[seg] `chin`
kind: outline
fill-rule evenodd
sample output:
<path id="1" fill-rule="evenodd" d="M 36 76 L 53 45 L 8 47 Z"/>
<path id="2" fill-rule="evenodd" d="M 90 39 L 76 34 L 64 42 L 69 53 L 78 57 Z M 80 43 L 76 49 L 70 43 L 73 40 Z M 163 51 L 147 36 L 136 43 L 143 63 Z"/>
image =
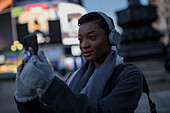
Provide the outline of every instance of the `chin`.
<path id="1" fill-rule="evenodd" d="M 91 58 L 84 57 L 85 61 L 88 62 L 93 61 L 93 59 Z"/>

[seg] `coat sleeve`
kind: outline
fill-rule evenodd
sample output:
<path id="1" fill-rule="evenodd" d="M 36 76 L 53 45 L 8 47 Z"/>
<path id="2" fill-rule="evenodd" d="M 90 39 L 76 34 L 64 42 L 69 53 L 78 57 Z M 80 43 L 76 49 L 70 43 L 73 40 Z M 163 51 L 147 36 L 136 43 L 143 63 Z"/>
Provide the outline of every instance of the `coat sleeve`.
<path id="1" fill-rule="evenodd" d="M 34 98 L 36 99 L 27 102 L 23 102 L 22 104 L 22 102 L 18 102 L 15 98 L 14 96 L 14 99 L 17 105 L 18 111 L 21 113 L 57 113 L 55 112 L 54 111 L 50 109 L 38 100 L 40 99 L 38 98 Z"/>
<path id="2" fill-rule="evenodd" d="M 100 99 L 98 102 L 91 102 L 87 96 L 83 94 L 72 92 L 70 88 L 62 81 L 59 78 L 55 77 L 49 87 L 46 91 L 41 97 L 40 99 L 38 98 L 26 103 L 20 103 L 16 101 L 18 109 L 21 113 L 131 113 L 136 109 L 137 105 L 142 93 L 142 83 L 143 83 L 142 79 L 142 75 L 138 68 L 132 65 L 133 66 L 127 66 L 124 70 L 118 77 L 116 80 L 115 86 L 114 87 L 109 94 Z"/>
<path id="3" fill-rule="evenodd" d="M 51 109 L 52 109 L 57 113 L 133 113 L 137 106 L 142 93 L 142 75 L 138 68 L 134 66 L 129 66 L 124 69 L 124 70 L 119 76 L 116 81 L 115 87 L 112 90 L 109 94 L 102 98 L 97 102 L 91 102 L 86 95 L 74 92 L 72 92 L 70 88 L 62 81 L 56 77 L 57 78 L 54 78 L 51 84 L 45 93 L 42 95 L 41 100 L 44 103 Z"/>

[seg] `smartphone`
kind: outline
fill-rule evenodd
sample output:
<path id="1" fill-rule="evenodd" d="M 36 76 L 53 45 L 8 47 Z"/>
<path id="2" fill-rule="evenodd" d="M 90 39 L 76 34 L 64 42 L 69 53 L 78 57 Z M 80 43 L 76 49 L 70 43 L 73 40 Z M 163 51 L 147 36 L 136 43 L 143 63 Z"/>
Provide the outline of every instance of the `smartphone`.
<path id="1" fill-rule="evenodd" d="M 31 55 L 28 48 L 31 47 L 32 47 L 35 53 L 36 54 L 37 54 L 38 48 L 37 37 L 35 33 L 32 33 L 24 37 L 24 48 L 25 46 L 24 58 L 27 62 L 31 56 Z"/>

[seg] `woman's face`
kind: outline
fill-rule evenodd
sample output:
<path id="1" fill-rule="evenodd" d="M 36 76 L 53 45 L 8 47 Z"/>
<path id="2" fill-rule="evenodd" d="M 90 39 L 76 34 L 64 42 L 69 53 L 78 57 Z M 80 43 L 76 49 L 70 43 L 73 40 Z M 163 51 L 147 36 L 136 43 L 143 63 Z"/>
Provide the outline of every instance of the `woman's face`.
<path id="1" fill-rule="evenodd" d="M 86 61 L 94 61 L 94 62 L 96 66 L 96 67 L 103 63 L 105 59 L 110 52 L 111 51 L 111 47 L 108 41 L 108 39 L 105 34 L 105 31 L 98 26 L 98 25 L 93 22 L 89 22 L 85 23 L 79 26 L 79 30 L 78 37 L 80 44 L 80 48 L 82 52 L 82 54 Z"/>

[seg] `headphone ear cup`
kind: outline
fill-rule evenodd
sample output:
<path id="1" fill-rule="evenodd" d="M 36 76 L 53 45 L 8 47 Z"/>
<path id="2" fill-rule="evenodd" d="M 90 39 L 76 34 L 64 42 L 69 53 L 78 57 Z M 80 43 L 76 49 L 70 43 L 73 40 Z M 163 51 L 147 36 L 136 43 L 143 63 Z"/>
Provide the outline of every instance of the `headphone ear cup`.
<path id="1" fill-rule="evenodd" d="M 116 31 L 112 31 L 109 35 L 109 40 L 112 45 L 116 45 L 115 44 L 117 45 L 120 44 L 121 40 L 121 38 L 120 34 Z"/>

